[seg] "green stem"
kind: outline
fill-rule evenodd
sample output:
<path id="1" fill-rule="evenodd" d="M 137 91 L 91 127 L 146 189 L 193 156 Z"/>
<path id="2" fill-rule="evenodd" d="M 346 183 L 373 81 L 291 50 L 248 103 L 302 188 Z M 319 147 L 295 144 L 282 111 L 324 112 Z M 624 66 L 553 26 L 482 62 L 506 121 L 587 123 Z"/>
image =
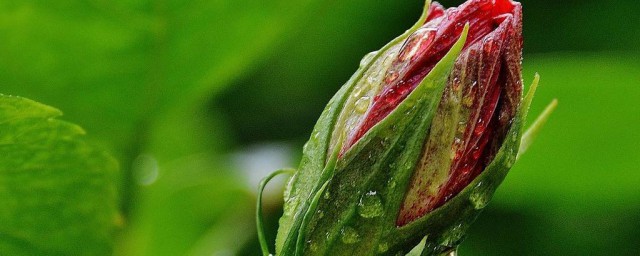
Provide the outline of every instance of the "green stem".
<path id="1" fill-rule="evenodd" d="M 275 177 L 281 174 L 292 174 L 296 171 L 292 169 L 282 169 L 274 172 L 269 175 L 262 180 L 259 185 L 256 210 L 256 223 L 258 236 L 263 256 L 269 256 L 273 255 L 269 253 L 269 249 L 264 230 L 263 222 L 262 201 L 262 196 L 264 189 L 269 182 Z"/>

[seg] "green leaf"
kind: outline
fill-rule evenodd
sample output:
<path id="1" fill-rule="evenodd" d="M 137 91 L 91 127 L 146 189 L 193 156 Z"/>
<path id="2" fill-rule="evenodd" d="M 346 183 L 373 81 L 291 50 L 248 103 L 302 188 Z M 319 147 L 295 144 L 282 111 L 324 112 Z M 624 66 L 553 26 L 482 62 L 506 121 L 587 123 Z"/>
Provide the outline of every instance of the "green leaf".
<path id="1" fill-rule="evenodd" d="M 116 207 L 116 195 L 114 181 L 117 170 L 117 162 L 106 153 L 91 146 L 83 141 L 84 131 L 78 126 L 55 119 L 62 113 L 55 109 L 24 98 L 0 95 L 0 253 L 4 255 L 111 255 L 112 237 L 118 218 Z"/>

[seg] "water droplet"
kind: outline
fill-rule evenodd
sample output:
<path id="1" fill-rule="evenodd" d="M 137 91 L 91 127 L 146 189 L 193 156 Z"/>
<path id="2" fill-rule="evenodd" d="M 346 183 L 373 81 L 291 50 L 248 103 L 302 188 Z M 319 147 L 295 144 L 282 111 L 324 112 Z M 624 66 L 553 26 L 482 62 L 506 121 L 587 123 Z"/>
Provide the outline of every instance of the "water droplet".
<path id="1" fill-rule="evenodd" d="M 415 100 L 411 99 L 405 99 L 403 103 L 404 104 L 408 107 L 411 108 L 415 105 Z"/>
<path id="2" fill-rule="evenodd" d="M 307 241 L 307 242 L 309 246 L 308 246 L 310 250 L 314 252 L 318 250 L 318 244 L 310 240 Z"/>
<path id="3" fill-rule="evenodd" d="M 341 231 L 341 239 L 343 243 L 348 244 L 352 244 L 356 243 L 360 241 L 360 237 L 356 230 L 354 228 L 350 227 L 343 227 Z"/>
<path id="4" fill-rule="evenodd" d="M 355 86 L 351 94 L 352 97 L 357 98 L 361 97 L 363 91 L 363 87 L 362 86 L 358 84 L 359 85 Z"/>
<path id="5" fill-rule="evenodd" d="M 382 202 L 380 197 L 376 191 L 369 191 L 363 196 L 361 198 L 358 204 L 358 211 L 359 215 L 365 218 L 372 218 L 381 216 L 383 213 L 383 207 Z"/>
<path id="6" fill-rule="evenodd" d="M 284 213 L 282 213 L 286 216 L 291 216 L 294 211 L 297 207 L 299 202 L 297 201 L 297 197 L 293 196 L 293 197 L 288 198 L 284 205 Z"/>
<path id="7" fill-rule="evenodd" d="M 330 197 L 330 192 L 328 191 L 326 191 L 323 196 L 325 200 L 326 199 L 329 199 Z"/>
<path id="8" fill-rule="evenodd" d="M 478 160 L 480 156 L 480 155 L 482 152 L 480 147 L 479 146 L 475 146 L 472 151 L 472 156 L 474 160 Z"/>
<path id="9" fill-rule="evenodd" d="M 459 224 L 454 226 L 444 234 L 444 239 L 441 244 L 443 246 L 449 247 L 453 247 L 457 246 L 465 234 L 465 226 L 462 225 L 464 224 Z"/>
<path id="10" fill-rule="evenodd" d="M 480 135 L 485 131 L 486 127 L 485 121 L 481 118 L 478 121 L 478 125 L 475 127 L 474 132 L 475 135 Z"/>
<path id="11" fill-rule="evenodd" d="M 378 81 L 378 80 L 377 76 L 371 75 L 369 77 L 368 75 L 366 82 L 370 85 L 376 84 Z"/>
<path id="12" fill-rule="evenodd" d="M 135 159 L 133 165 L 134 178 L 139 184 L 144 186 L 148 186 L 156 182 L 159 176 L 159 165 L 157 159 L 153 156 L 149 154 L 142 154 Z"/>
<path id="13" fill-rule="evenodd" d="M 369 107 L 371 100 L 371 98 L 366 96 L 364 97 L 362 97 L 355 102 L 355 110 L 359 113 L 365 113 Z"/>
<path id="14" fill-rule="evenodd" d="M 469 198 L 475 209 L 483 209 L 488 203 L 490 199 L 489 196 L 482 185 L 482 183 L 479 183 L 474 189 L 471 194 Z"/>
<path id="15" fill-rule="evenodd" d="M 324 217 L 324 212 L 322 210 L 318 210 L 317 213 L 319 219 Z"/>
<path id="16" fill-rule="evenodd" d="M 389 181 L 388 186 L 391 190 L 392 189 L 396 187 L 396 182 L 394 180 L 390 180 L 392 181 Z"/>
<path id="17" fill-rule="evenodd" d="M 316 140 L 319 138 L 320 133 L 319 131 L 315 131 L 314 133 L 313 131 L 312 137 L 315 141 Z"/>
<path id="18" fill-rule="evenodd" d="M 511 156 L 508 156 L 504 163 L 506 168 L 511 168 L 515 161 L 514 157 L 512 156 L 513 154 L 509 155 Z"/>
<path id="19" fill-rule="evenodd" d="M 463 98 L 462 102 L 464 106 L 468 108 L 472 106 L 473 102 L 473 99 L 474 98 L 466 96 L 468 97 L 463 97 Z"/>
<path id="20" fill-rule="evenodd" d="M 380 243 L 378 246 L 378 252 L 383 253 L 387 251 L 388 249 L 388 244 L 386 243 Z"/>
<path id="21" fill-rule="evenodd" d="M 387 74 L 385 80 L 386 83 L 389 84 L 396 80 L 399 76 L 399 75 L 396 71 L 390 70 Z"/>
<path id="22" fill-rule="evenodd" d="M 367 65 L 373 58 L 378 52 L 379 51 L 374 51 L 365 55 L 361 60 L 360 65 L 361 67 Z"/>

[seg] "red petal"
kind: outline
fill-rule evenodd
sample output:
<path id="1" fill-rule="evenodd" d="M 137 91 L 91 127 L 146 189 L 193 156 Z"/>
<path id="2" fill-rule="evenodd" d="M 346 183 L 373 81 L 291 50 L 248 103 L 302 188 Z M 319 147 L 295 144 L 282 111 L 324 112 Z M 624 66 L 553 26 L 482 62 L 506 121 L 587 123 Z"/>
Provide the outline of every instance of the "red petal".
<path id="1" fill-rule="evenodd" d="M 365 118 L 357 130 L 350 135 L 342 150 L 343 153 L 362 137 L 368 130 L 383 119 L 403 101 L 441 59 L 457 40 L 465 24 L 469 23 L 470 27 L 465 48 L 483 38 L 497 27 L 505 14 L 509 14 L 513 9 L 511 2 L 507 0 L 471 0 L 456 8 L 449 8 L 440 16 L 441 5 L 434 3 L 430 8 L 432 12 L 428 17 L 425 25 L 408 39 L 401 52 L 398 60 L 393 63 L 389 72 L 385 77 L 385 83 L 380 94 L 376 96 Z M 497 1 L 496 8 L 493 1 Z M 425 28 L 430 30 L 425 32 Z M 416 52 L 414 47 L 418 47 Z"/>
<path id="2" fill-rule="evenodd" d="M 465 17 L 472 16 L 469 40 L 472 45 L 467 45 L 457 60 L 447 88 L 460 85 L 459 79 L 464 86 L 462 102 L 470 102 L 463 106 L 470 110 L 469 118 L 463 128 L 465 133 L 451 146 L 456 152 L 453 157 L 447 179 L 443 184 L 439 184 L 438 192 L 434 195 L 426 191 L 433 181 L 432 177 L 425 180 L 423 176 L 436 174 L 415 170 L 407 196 L 415 199 L 403 202 L 396 225 L 402 226 L 422 216 L 445 203 L 456 195 L 481 173 L 492 160 L 504 137 L 519 103 L 521 90 L 520 64 L 522 40 L 521 34 L 521 6 L 508 1 L 497 0 L 495 9 L 486 9 L 484 4 L 465 9 L 462 5 L 457 15 Z M 486 4 L 491 1 L 471 1 L 467 3 Z M 472 10 L 485 12 L 474 16 Z M 431 149 L 426 148 L 423 153 L 428 155 Z M 450 15 L 450 8 L 444 16 Z M 489 12 L 491 16 L 482 16 Z M 398 83 L 389 87 L 397 86 L 402 83 Z M 514 12 L 504 14 L 504 11 Z"/>

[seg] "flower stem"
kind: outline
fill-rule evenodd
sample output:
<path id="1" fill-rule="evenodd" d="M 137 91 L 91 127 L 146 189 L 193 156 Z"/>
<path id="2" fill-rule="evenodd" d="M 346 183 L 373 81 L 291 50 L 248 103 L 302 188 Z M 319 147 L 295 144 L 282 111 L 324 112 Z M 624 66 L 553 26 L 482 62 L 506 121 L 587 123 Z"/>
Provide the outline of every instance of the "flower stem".
<path id="1" fill-rule="evenodd" d="M 257 200 L 256 215 L 256 219 L 257 231 L 260 244 L 263 256 L 270 256 L 273 255 L 269 253 L 268 245 L 265 234 L 263 225 L 262 202 L 262 196 L 264 189 L 269 181 L 275 177 L 281 174 L 292 174 L 296 171 L 292 169 L 283 169 L 275 171 L 261 181 L 259 187 L 259 192 Z"/>

